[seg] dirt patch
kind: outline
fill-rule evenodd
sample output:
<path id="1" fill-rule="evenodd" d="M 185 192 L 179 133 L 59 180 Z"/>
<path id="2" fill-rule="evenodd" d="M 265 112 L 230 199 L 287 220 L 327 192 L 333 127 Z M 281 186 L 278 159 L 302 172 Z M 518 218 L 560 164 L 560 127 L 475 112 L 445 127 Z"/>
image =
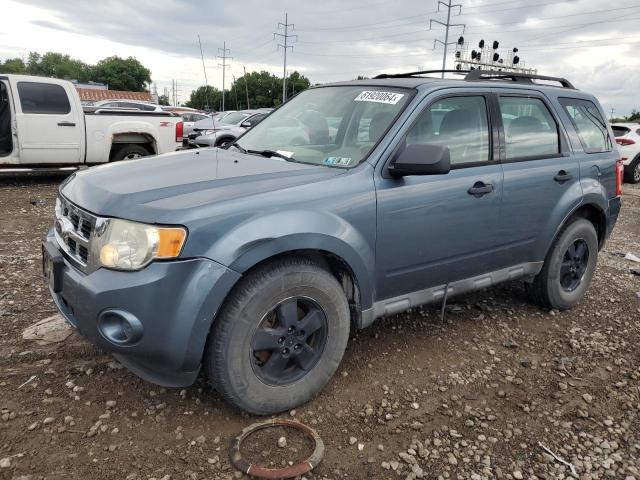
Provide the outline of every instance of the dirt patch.
<path id="1" fill-rule="evenodd" d="M 383 319 L 369 329 L 353 334 L 338 373 L 318 397 L 289 415 L 316 429 L 325 442 L 325 460 L 307 478 L 355 479 L 372 478 L 445 478 L 456 479 L 571 478 L 569 469 L 539 447 L 538 441 L 575 467 L 580 478 L 640 479 L 640 353 L 640 278 L 629 271 L 638 265 L 619 256 L 617 252 L 640 254 L 640 187 L 626 185 L 622 215 L 612 237 L 600 255 L 596 276 L 584 302 L 570 312 L 548 312 L 529 303 L 519 282 L 452 299 L 443 324 L 435 305 Z M 164 389 L 144 382 L 74 334 L 62 343 L 42 346 L 22 338 L 24 328 L 56 313 L 41 275 L 40 241 L 51 224 L 58 178 L 0 182 L 0 479 L 66 479 L 231 479 L 237 476 L 228 459 L 228 442 L 249 424 L 263 420 L 232 409 L 201 380 L 189 389 Z"/>

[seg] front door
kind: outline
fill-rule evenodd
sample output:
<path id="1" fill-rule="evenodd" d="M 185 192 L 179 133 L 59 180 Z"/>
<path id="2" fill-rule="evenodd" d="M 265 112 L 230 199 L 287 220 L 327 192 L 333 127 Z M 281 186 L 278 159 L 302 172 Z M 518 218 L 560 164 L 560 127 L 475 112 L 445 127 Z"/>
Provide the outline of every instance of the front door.
<path id="1" fill-rule="evenodd" d="M 376 180 L 377 200 L 377 233 L 376 256 L 378 274 L 377 283 L 377 301 L 486 273 L 492 269 L 492 253 L 496 245 L 496 234 L 500 213 L 503 176 L 501 166 L 494 161 L 493 145 L 497 142 L 497 134 L 493 133 L 489 116 L 491 98 L 488 92 L 480 90 L 462 94 L 441 94 L 428 98 L 424 110 L 418 113 L 396 151 L 405 145 L 417 143 L 446 145 L 450 148 L 452 171 L 445 175 L 413 176 L 394 178 L 382 172 Z"/>
<path id="2" fill-rule="evenodd" d="M 17 109 L 16 119 L 21 164 L 76 164 L 82 161 L 83 154 L 83 113 L 76 104 L 69 100 L 71 95 L 76 95 L 71 84 L 66 85 L 44 82 L 18 81 L 13 89 L 13 94 L 18 94 L 18 100 L 13 103 Z"/>

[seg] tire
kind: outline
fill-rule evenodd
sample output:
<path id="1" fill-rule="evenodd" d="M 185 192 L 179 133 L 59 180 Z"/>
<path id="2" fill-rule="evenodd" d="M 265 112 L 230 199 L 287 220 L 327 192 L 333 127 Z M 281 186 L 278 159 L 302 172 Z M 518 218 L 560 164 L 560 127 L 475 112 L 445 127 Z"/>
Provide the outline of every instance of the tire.
<path id="1" fill-rule="evenodd" d="M 625 182 L 631 184 L 636 184 L 640 183 L 640 156 L 637 156 L 631 163 L 631 164 L 625 167 Z"/>
<path id="2" fill-rule="evenodd" d="M 341 285 L 329 272 L 309 260 L 292 258 L 268 263 L 247 275 L 232 291 L 214 322 L 205 353 L 204 368 L 210 383 L 228 402 L 250 413 L 264 415 L 285 411 L 309 401 L 325 386 L 338 368 L 348 341 L 350 326 L 349 306 Z M 292 311 L 297 319 L 290 323 L 296 331 L 286 330 L 286 322 L 281 318 L 291 318 Z M 308 338 L 298 336 L 308 334 L 301 330 L 307 325 L 312 329 L 321 324 Z M 258 350 L 263 344 L 258 343 L 267 337 L 270 350 Z M 277 367 L 287 368 L 279 373 Z M 308 318 L 315 319 L 312 326 Z M 302 350 L 302 355 L 293 351 Z"/>
<path id="3" fill-rule="evenodd" d="M 236 140 L 232 137 L 224 137 L 219 139 L 218 139 L 215 144 L 216 147 L 222 147 L 226 144 L 234 141 Z"/>
<path id="4" fill-rule="evenodd" d="M 527 290 L 533 300 L 542 306 L 550 309 L 563 310 L 571 309 L 581 301 L 590 285 L 597 264 L 598 246 L 598 238 L 594 225 L 589 221 L 583 218 L 575 218 L 566 225 L 560 232 L 547 255 L 542 269 L 531 284 L 527 284 Z M 580 252 L 586 250 L 586 261 L 583 254 L 579 263 L 575 261 Z"/>
<path id="5" fill-rule="evenodd" d="M 117 148 L 116 148 L 109 161 L 117 161 L 134 159 L 150 155 L 149 151 L 141 145 L 137 144 L 125 144 Z"/>

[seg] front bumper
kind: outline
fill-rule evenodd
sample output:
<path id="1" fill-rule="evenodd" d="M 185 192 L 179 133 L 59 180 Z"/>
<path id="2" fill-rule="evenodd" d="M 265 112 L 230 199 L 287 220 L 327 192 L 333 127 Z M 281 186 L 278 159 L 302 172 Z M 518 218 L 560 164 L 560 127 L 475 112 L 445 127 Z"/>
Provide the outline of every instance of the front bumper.
<path id="1" fill-rule="evenodd" d="M 208 259 L 201 258 L 167 262 L 154 262 L 138 272 L 120 272 L 101 268 L 88 275 L 77 270 L 65 257 L 57 272 L 60 278 L 55 278 L 56 288 L 50 281 L 50 292 L 60 312 L 86 339 L 103 349 L 112 353 L 129 369 L 146 380 L 163 386 L 178 387 L 191 385 L 197 377 L 211 324 L 225 297 L 241 275 Z M 132 319 L 140 331 L 133 342 L 119 342 L 109 335 L 105 320 L 112 311 Z M 48 250 L 55 248 L 61 255 L 51 231 L 47 237 Z"/>

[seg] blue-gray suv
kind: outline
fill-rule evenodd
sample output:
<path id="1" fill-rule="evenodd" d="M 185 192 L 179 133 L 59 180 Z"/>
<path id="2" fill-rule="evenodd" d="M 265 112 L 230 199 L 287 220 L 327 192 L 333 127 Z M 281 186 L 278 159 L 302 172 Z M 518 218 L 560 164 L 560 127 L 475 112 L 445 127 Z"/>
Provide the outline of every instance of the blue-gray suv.
<path id="1" fill-rule="evenodd" d="M 202 369 L 213 386 L 231 403 L 252 413 L 265 414 L 282 411 L 306 402 L 321 390 L 339 366 L 351 330 L 364 328 L 378 318 L 431 302 L 445 302 L 447 297 L 516 279 L 523 279 L 534 300 L 547 309 L 568 310 L 583 298 L 596 268 L 597 256 L 618 218 L 623 170 L 599 101 L 562 79 L 476 70 L 459 79 L 430 78 L 427 71 L 326 85 L 301 92 L 227 147 L 199 149 L 92 168 L 74 175 L 60 186 L 54 226 L 43 245 L 43 265 L 53 299 L 64 316 L 87 339 L 115 355 L 126 367 L 147 380 L 166 386 L 190 386 Z"/>

